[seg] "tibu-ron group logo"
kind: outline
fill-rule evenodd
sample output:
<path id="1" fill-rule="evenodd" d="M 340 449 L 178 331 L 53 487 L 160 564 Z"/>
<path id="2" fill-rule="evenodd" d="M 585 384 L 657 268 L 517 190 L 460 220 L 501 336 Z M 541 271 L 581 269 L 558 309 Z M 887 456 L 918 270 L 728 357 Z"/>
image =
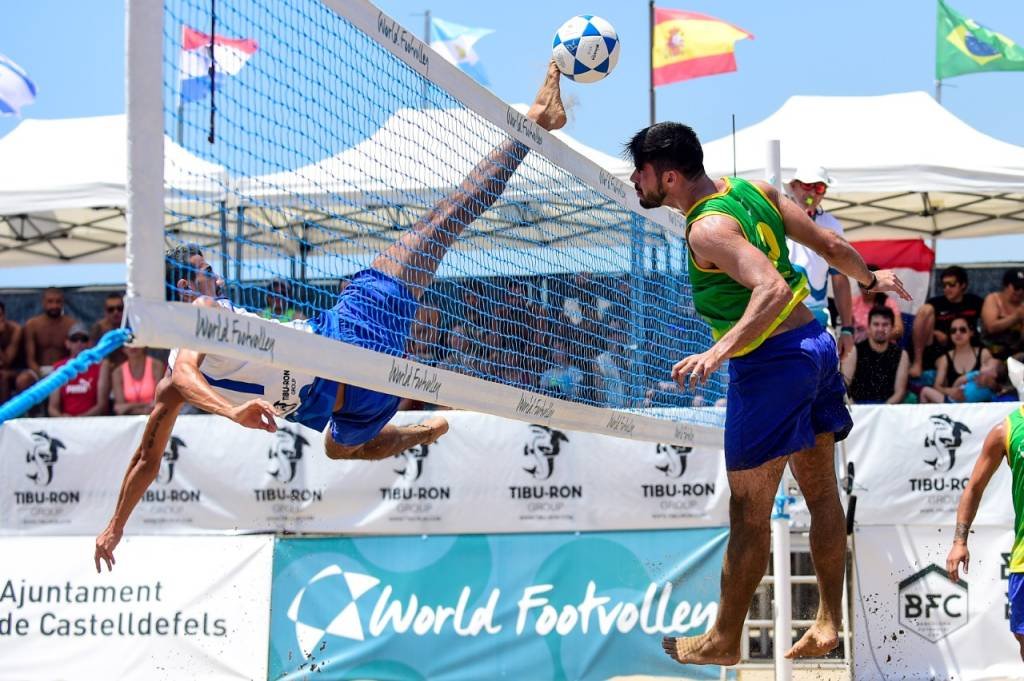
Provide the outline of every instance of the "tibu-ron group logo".
<path id="1" fill-rule="evenodd" d="M 523 469 L 536 479 L 541 480 L 549 479 L 554 472 L 556 458 L 560 452 L 560 446 L 562 442 L 568 442 L 569 438 L 562 431 L 538 424 L 530 424 L 530 438 L 524 446 L 523 455 L 532 459 L 531 465 Z"/>
<path id="2" fill-rule="evenodd" d="M 680 445 L 658 443 L 656 447 L 656 452 L 659 463 L 656 464 L 655 468 L 663 473 L 666 477 L 673 478 L 678 478 L 682 477 L 686 470 L 687 464 L 687 456 L 694 448 Z"/>
<path id="3" fill-rule="evenodd" d="M 187 448 L 185 442 L 179 437 L 172 435 L 162 457 L 161 463 L 156 480 L 158 484 L 168 484 L 173 480 L 175 467 L 180 455 L 180 451 Z"/>
<path id="4" fill-rule="evenodd" d="M 929 417 L 929 434 L 924 437 L 924 446 L 931 449 L 934 454 L 933 457 L 924 459 L 924 463 L 939 471 L 951 471 L 954 465 L 958 448 L 963 445 L 963 434 L 972 432 L 966 424 L 955 420 L 946 414 L 936 414 Z"/>
<path id="5" fill-rule="evenodd" d="M 302 459 L 304 450 L 310 443 L 297 430 L 293 430 L 287 427 L 281 427 L 276 431 L 274 444 L 268 451 L 268 457 L 270 464 L 267 470 L 270 475 L 281 483 L 289 483 L 295 478 L 298 462 Z"/>
<path id="6" fill-rule="evenodd" d="M 425 444 L 420 444 L 409 448 L 395 455 L 395 458 L 400 460 L 399 468 L 393 469 L 396 474 L 400 475 L 409 482 L 414 482 L 419 479 L 422 474 L 424 463 L 429 453 L 429 445 Z"/>
<path id="7" fill-rule="evenodd" d="M 47 487 L 53 480 L 53 469 L 58 459 L 59 450 L 66 448 L 63 442 L 50 436 L 45 431 L 37 431 L 32 434 L 32 447 L 26 454 L 26 462 L 30 468 L 25 477 L 33 481 L 36 486 Z"/>

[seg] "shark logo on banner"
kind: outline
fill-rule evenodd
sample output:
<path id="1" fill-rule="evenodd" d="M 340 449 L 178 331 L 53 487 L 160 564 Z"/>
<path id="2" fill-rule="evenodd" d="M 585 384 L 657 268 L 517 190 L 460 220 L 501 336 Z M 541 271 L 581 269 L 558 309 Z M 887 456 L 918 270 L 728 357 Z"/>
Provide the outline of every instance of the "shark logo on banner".
<path id="1" fill-rule="evenodd" d="M 30 471 L 25 474 L 37 486 L 44 487 L 49 486 L 53 479 L 53 469 L 59 458 L 59 451 L 66 448 L 63 442 L 42 431 L 32 433 L 33 446 L 26 454 L 26 462 L 29 466 Z"/>
<path id="2" fill-rule="evenodd" d="M 683 476 L 686 470 L 687 464 L 687 455 L 694 449 L 691 447 L 659 443 L 656 447 L 656 451 L 659 462 L 654 467 L 663 473 L 666 477 L 673 478 L 679 478 Z"/>
<path id="3" fill-rule="evenodd" d="M 556 457 L 560 454 L 561 442 L 568 442 L 569 438 L 562 431 L 538 424 L 530 424 L 530 438 L 524 446 L 523 455 L 533 459 L 533 464 L 522 469 L 538 480 L 548 480 L 554 472 Z"/>
<path id="4" fill-rule="evenodd" d="M 273 478 L 282 483 L 289 483 L 295 478 L 298 462 L 302 459 L 305 447 L 309 445 L 308 440 L 300 434 L 297 428 L 281 427 L 275 432 L 275 442 L 268 451 L 268 458 L 271 462 L 267 471 Z"/>
<path id="5" fill-rule="evenodd" d="M 158 484 L 164 485 L 168 484 L 173 480 L 175 467 L 180 455 L 180 450 L 186 449 L 187 446 L 183 439 L 177 436 L 172 436 L 165 451 L 162 456 L 161 465 L 156 480 Z"/>
<path id="6" fill-rule="evenodd" d="M 955 420 L 946 414 L 936 414 L 929 418 L 930 433 L 924 437 L 924 446 L 933 450 L 936 455 L 932 458 L 927 458 L 923 461 L 937 471 L 951 471 L 955 463 L 957 451 L 963 444 L 963 434 L 972 432 L 966 424 Z"/>
<path id="7" fill-rule="evenodd" d="M 420 444 L 402 451 L 394 457 L 400 460 L 404 463 L 400 468 L 393 469 L 396 474 L 400 475 L 409 482 L 414 482 L 419 479 L 422 474 L 424 463 L 429 453 L 429 445 L 425 444 Z"/>

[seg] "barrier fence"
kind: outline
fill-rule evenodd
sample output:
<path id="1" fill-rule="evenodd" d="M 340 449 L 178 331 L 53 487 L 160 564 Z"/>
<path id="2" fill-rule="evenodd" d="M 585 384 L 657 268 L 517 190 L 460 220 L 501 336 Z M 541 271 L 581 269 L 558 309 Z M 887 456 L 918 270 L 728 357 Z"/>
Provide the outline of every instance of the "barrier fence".
<path id="1" fill-rule="evenodd" d="M 602 678 L 630 674 L 689 674 L 663 660 L 656 640 L 661 634 L 702 632 L 717 612 L 717 574 L 726 535 L 727 485 L 720 453 L 547 429 L 476 414 L 451 412 L 452 431 L 436 444 L 378 463 L 330 461 L 323 456 L 321 434 L 294 428 L 274 434 L 241 429 L 220 418 L 182 417 L 155 481 L 131 522 L 113 574 L 94 574 L 91 540 L 106 522 L 144 420 L 131 418 L 15 420 L 0 430 L 0 679 L 54 678 L 74 669 L 74 678 L 302 678 L 313 670 L 328 678 Z M 959 498 L 987 431 L 1018 404 L 855 407 L 856 426 L 844 450 L 856 470 L 853 492 L 858 498 L 854 545 L 854 679 L 988 678 L 1016 674 L 1020 658 L 1007 623 L 1007 555 L 1014 535 L 1009 470 L 1003 467 L 988 485 L 971 541 L 971 572 L 957 584 L 943 570 Z M 279 538 L 230 534 L 284 530 L 347 536 Z"/>

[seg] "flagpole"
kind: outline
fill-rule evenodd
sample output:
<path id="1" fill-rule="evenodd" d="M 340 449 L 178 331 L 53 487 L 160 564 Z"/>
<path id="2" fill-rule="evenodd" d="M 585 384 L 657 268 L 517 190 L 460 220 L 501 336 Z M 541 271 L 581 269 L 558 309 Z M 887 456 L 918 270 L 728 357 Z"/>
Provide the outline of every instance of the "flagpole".
<path id="1" fill-rule="evenodd" d="M 179 95 L 179 102 L 177 108 L 177 142 L 179 146 L 183 146 L 183 140 L 184 124 L 183 119 L 184 111 L 183 98 Z"/>
<path id="2" fill-rule="evenodd" d="M 654 66 L 653 61 L 653 51 L 654 47 L 653 38 L 655 22 L 655 9 L 654 0 L 649 0 L 649 48 L 648 52 L 649 56 L 649 103 L 650 125 L 654 125 L 656 121 L 656 104 L 655 89 L 653 73 Z"/>
<path id="3" fill-rule="evenodd" d="M 942 80 L 940 79 L 936 79 L 935 84 L 935 100 L 941 104 Z"/>
<path id="4" fill-rule="evenodd" d="M 431 42 L 431 10 L 427 9 L 424 13 L 424 44 L 429 46 Z M 423 88 L 423 103 L 424 107 L 427 107 L 429 103 L 429 82 L 424 79 Z"/>

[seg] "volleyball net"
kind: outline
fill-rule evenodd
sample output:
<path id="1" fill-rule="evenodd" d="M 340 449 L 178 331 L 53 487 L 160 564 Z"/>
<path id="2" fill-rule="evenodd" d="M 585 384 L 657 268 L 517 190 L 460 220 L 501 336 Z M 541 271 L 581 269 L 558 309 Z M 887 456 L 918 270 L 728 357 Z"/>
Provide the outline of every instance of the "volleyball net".
<path id="1" fill-rule="evenodd" d="M 131 0 L 128 9 L 129 222 L 129 319 L 138 344 L 196 350 L 258 361 L 435 404 L 472 409 L 554 426 L 678 444 L 721 444 L 723 372 L 695 392 L 680 391 L 670 381 L 671 364 L 710 345 L 709 330 L 696 319 L 685 269 L 684 219 L 668 210 L 641 211 L 631 186 L 579 152 L 586 149 L 566 136 L 549 133 L 525 116 L 526 107 L 507 104 L 443 59 L 410 31 L 365 0 L 167 0 L 160 4 Z M 404 347 L 375 352 L 276 322 L 317 317 L 336 305 L 341 290 L 404 236 L 442 212 L 457 226 L 457 239 L 426 249 L 425 290 L 417 308 L 390 309 L 375 321 L 409 328 Z M 174 281 L 165 277 L 165 252 L 195 244 L 224 281 L 222 296 L 260 317 L 172 302 Z M 541 85 L 540 68 L 523 76 Z"/>

